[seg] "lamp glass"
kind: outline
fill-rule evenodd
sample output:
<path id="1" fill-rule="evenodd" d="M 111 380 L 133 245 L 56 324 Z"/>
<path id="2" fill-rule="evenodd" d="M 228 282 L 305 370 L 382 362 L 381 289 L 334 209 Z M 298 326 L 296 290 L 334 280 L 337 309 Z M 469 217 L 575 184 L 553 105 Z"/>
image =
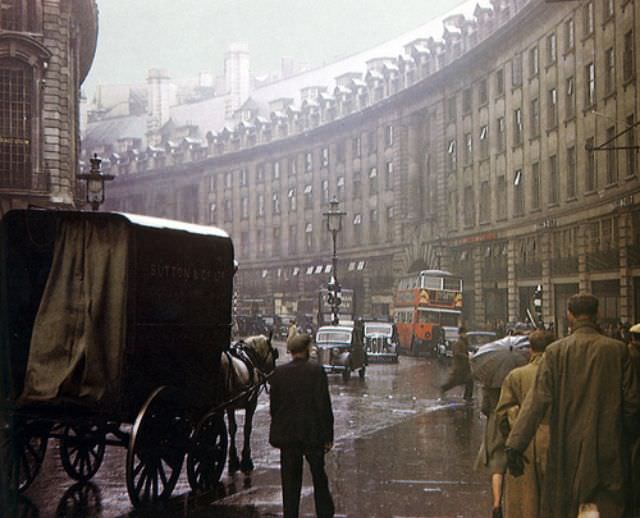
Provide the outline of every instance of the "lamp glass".
<path id="1" fill-rule="evenodd" d="M 87 201 L 91 203 L 94 202 L 98 202 L 102 203 L 103 199 L 104 187 L 104 183 L 102 178 L 99 173 L 97 174 L 91 174 L 87 182 Z"/>

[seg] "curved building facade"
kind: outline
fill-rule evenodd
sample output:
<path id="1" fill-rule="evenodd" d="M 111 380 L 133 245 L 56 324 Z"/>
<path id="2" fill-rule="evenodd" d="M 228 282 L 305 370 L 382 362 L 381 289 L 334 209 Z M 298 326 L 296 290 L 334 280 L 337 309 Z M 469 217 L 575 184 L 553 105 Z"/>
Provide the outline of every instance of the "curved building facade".
<path id="1" fill-rule="evenodd" d="M 542 287 L 544 320 L 566 330 L 564 315 L 567 297 L 579 290 L 590 290 L 601 298 L 604 324 L 640 320 L 640 201 L 637 158 L 638 84 L 638 9 L 633 0 L 619 1 L 544 2 L 540 0 L 495 0 L 440 19 L 439 36 L 410 37 L 399 54 L 372 57 L 362 64 L 366 71 L 347 71 L 301 88 L 299 102 L 283 94 L 268 101 L 251 97 L 239 111 L 235 126 L 200 134 L 187 124 L 176 128 L 163 145 L 117 154 L 107 164 L 118 176 L 109 191 L 109 208 L 160 215 L 222 226 L 233 236 L 240 267 L 240 297 L 262 313 L 314 314 L 317 292 L 329 277 L 331 242 L 322 215 L 334 193 L 347 213 L 338 244 L 340 282 L 355 291 L 357 313 L 384 317 L 392 311 L 394 286 L 400 274 L 438 265 L 464 277 L 466 318 L 473 327 L 523 319 L 537 285 Z"/>
<path id="2" fill-rule="evenodd" d="M 0 0 L 0 215 L 13 207 L 38 206 L 73 206 L 76 195 L 76 175 L 80 149 L 79 112 L 80 85 L 88 73 L 95 52 L 97 37 L 97 8 L 94 0 Z"/>

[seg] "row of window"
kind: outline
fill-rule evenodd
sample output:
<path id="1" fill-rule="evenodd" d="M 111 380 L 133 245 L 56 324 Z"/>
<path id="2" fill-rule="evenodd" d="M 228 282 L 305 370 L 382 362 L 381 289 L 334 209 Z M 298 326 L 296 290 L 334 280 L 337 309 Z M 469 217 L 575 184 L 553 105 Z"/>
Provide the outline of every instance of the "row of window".
<path id="1" fill-rule="evenodd" d="M 567 202 L 576 199 L 578 190 L 578 177 L 575 146 L 568 146 L 565 152 L 564 171 L 564 186 L 562 186 L 557 154 L 548 158 L 544 178 L 540 162 L 532 162 L 528 175 L 520 168 L 514 171 L 512 182 L 513 190 L 513 217 L 524 216 L 527 201 L 532 212 L 542 209 L 544 183 L 546 183 L 547 204 L 551 206 L 559 204 L 563 191 Z M 463 194 L 463 223 L 466 228 L 476 225 L 476 206 L 479 207 L 479 224 L 491 222 L 492 195 L 495 191 L 496 220 L 503 220 L 507 218 L 507 179 L 503 174 L 496 178 L 495 190 L 491 189 L 488 179 L 480 183 L 480 197 L 476 205 L 474 186 L 465 186 Z M 585 145 L 585 165 L 583 181 L 583 190 L 586 195 L 595 192 L 601 187 L 597 173 L 595 149 L 593 138 L 588 138 Z M 605 154 L 605 188 L 616 184 L 618 180 L 617 157 L 614 140 L 618 136 L 612 126 L 607 132 L 607 140 L 600 148 Z M 627 118 L 628 128 L 621 136 L 626 139 L 624 149 L 626 156 L 626 177 L 634 177 L 637 171 L 635 138 L 632 114 Z M 457 219 L 457 192 L 451 192 L 449 196 L 450 220 L 455 228 Z M 525 189 L 529 189 L 527 197 Z"/>
<path id="2" fill-rule="evenodd" d="M 585 64 L 584 75 L 584 107 L 589 108 L 594 106 L 596 102 L 596 83 L 595 66 L 593 62 Z M 553 87 L 547 90 L 546 99 L 546 126 L 548 130 L 556 128 L 558 124 L 558 90 Z M 615 65 L 613 47 L 605 50 L 605 77 L 604 81 L 605 95 L 613 94 L 615 87 Z M 541 111 L 539 98 L 534 98 L 529 101 L 529 129 L 530 139 L 540 136 Z M 575 84 L 573 76 L 566 79 L 565 90 L 565 119 L 569 120 L 575 117 Z M 512 146 L 518 146 L 523 144 L 524 136 L 524 128 L 522 108 L 518 107 L 513 110 L 513 121 Z M 497 153 L 505 152 L 506 134 L 505 118 L 501 116 L 496 119 L 496 145 L 495 149 Z M 482 125 L 479 131 L 479 160 L 489 159 L 489 125 Z M 457 169 L 457 150 L 456 139 L 450 139 L 447 143 L 446 152 L 448 156 L 446 161 L 448 170 L 453 171 Z M 464 134 L 464 165 L 469 165 L 473 160 L 473 134 L 469 132 Z M 625 35 L 625 39 L 633 39 L 631 31 Z M 631 55 L 626 61 L 633 63 Z"/>
<path id="3" fill-rule="evenodd" d="M 232 189 L 234 177 L 238 177 L 241 187 L 249 187 L 248 168 L 243 168 L 238 170 L 225 172 L 223 178 L 223 185 L 225 189 Z M 374 166 L 369 168 L 366 179 L 368 183 L 370 195 L 378 194 L 381 180 L 379 179 L 378 168 Z M 360 171 L 353 171 L 352 176 L 352 196 L 359 199 L 362 195 L 362 176 Z M 384 180 L 384 188 L 389 191 L 393 186 L 394 167 L 392 161 L 387 161 L 385 165 Z M 313 186 L 307 183 L 304 187 L 305 203 L 305 208 L 312 208 L 312 196 Z M 345 181 L 344 176 L 338 176 L 336 180 L 337 195 L 339 200 L 344 200 L 344 191 Z M 321 182 L 321 190 L 323 194 L 323 203 L 329 203 L 329 180 L 324 178 Z M 256 170 L 256 183 L 264 183 L 264 169 L 261 165 Z M 209 193 L 216 193 L 216 176 L 212 174 L 209 178 Z M 296 187 L 290 187 L 287 192 L 287 198 L 295 201 L 296 195 Z M 274 204 L 279 201 L 280 193 L 274 191 L 273 196 Z M 278 181 L 279 177 L 275 175 L 275 168 L 273 179 Z M 264 198 L 263 193 L 258 196 Z"/>
<path id="4" fill-rule="evenodd" d="M 386 235 L 380 235 L 380 218 L 376 209 L 370 210 L 368 224 L 365 230 L 363 222 L 363 213 L 355 213 L 351 220 L 352 226 L 350 242 L 357 245 L 361 245 L 366 237 L 368 243 L 374 243 L 384 238 L 388 242 L 393 241 L 393 207 L 386 207 Z M 304 222 L 304 245 L 299 247 L 299 227 L 296 223 L 288 226 L 288 244 L 287 253 L 291 255 L 301 252 L 311 252 L 329 247 L 329 234 L 323 226 L 320 230 L 314 228 L 312 222 Z M 261 256 L 268 253 L 266 246 L 266 234 L 264 229 L 256 229 L 255 238 L 255 243 L 250 243 L 250 233 L 246 231 L 240 233 L 240 241 L 239 254 L 241 258 L 250 255 L 251 246 L 255 247 L 256 254 Z M 272 256 L 277 257 L 281 256 L 283 252 L 282 235 L 282 227 L 273 227 L 270 244 L 271 248 L 270 252 Z M 225 209 L 232 210 L 225 203 Z M 232 213 L 227 215 L 232 219 Z"/>
<path id="5" fill-rule="evenodd" d="M 629 30 L 623 36 L 622 71 L 622 82 L 630 81 L 634 75 L 634 50 L 633 31 Z M 605 50 L 605 95 L 612 93 L 615 88 L 615 49 L 612 47 Z M 585 107 L 591 107 L 595 102 L 595 65 L 591 63 L 585 67 Z M 511 75 L 512 87 L 520 87 L 523 82 L 523 56 L 520 52 L 511 60 Z M 546 66 L 551 66 L 557 62 L 557 37 L 555 32 L 546 36 Z M 528 50 L 529 79 L 537 76 L 540 71 L 539 47 L 537 45 Z M 564 22 L 565 46 L 565 53 L 572 51 L 575 46 L 575 25 L 573 17 Z M 585 18 L 585 36 L 592 35 L 594 26 L 593 17 L 593 2 L 589 2 L 584 6 Z M 483 106 L 489 101 L 488 86 L 488 80 L 484 78 L 478 82 L 477 89 L 478 105 Z M 495 93 L 497 97 L 504 95 L 505 89 L 504 69 L 500 68 L 494 74 L 495 88 Z M 457 98 L 453 96 L 447 99 L 446 113 L 448 122 L 457 122 Z M 473 92 L 471 86 L 462 91 L 462 109 L 464 115 L 471 113 Z M 605 13 L 604 20 L 612 18 L 614 10 L 609 5 L 613 5 L 613 0 L 604 0 L 607 5 L 603 9 Z"/>
<path id="6" fill-rule="evenodd" d="M 234 178 L 238 177 L 239 185 L 246 188 L 249 184 L 249 173 L 247 168 L 242 168 L 237 170 L 224 173 L 223 180 L 223 184 L 224 188 L 229 189 L 233 187 Z M 263 162 L 256 166 L 255 175 L 255 183 L 264 183 L 266 176 L 266 166 Z M 281 179 L 281 160 L 272 162 L 271 166 L 272 180 L 276 181 Z M 353 149 L 352 158 L 357 158 L 361 157 L 361 137 L 357 136 L 352 139 Z M 313 171 L 313 155 L 310 151 L 304 154 L 304 170 L 307 174 Z M 298 160 L 294 158 L 288 160 L 288 176 L 294 176 L 298 174 Z M 321 165 L 324 169 L 329 166 L 329 148 L 324 146 L 321 150 Z M 340 142 L 337 146 L 338 163 L 344 163 L 344 143 Z M 389 146 L 393 146 L 393 126 L 387 126 L 388 138 L 387 142 Z M 216 176 L 210 176 L 210 191 L 215 190 L 215 186 Z M 377 176 L 377 168 L 373 167 L 369 169 L 369 178 Z M 387 162 L 385 167 L 390 175 L 392 172 L 393 166 L 392 162 Z M 376 148 L 369 148 L 373 154 Z"/>

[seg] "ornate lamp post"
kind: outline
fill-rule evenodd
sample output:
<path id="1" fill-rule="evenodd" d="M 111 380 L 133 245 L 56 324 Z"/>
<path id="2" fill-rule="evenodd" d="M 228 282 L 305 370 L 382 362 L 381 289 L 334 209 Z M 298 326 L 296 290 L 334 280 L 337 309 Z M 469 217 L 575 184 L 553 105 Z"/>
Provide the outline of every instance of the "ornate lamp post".
<path id="1" fill-rule="evenodd" d="M 102 174 L 101 167 L 102 160 L 95 153 L 94 157 L 90 159 L 91 166 L 89 173 L 81 173 L 76 175 L 77 179 L 86 181 L 86 202 L 90 204 L 93 211 L 97 211 L 102 203 L 105 201 L 105 181 L 112 181 L 116 176 L 109 174 Z"/>
<path id="2" fill-rule="evenodd" d="M 339 307 L 341 303 L 341 287 L 338 280 L 337 271 L 337 259 L 336 248 L 337 234 L 342 230 L 342 219 L 346 212 L 339 210 L 339 203 L 335 195 L 330 202 L 330 206 L 329 211 L 322 213 L 326 218 L 326 228 L 331 233 L 333 246 L 332 265 L 332 274 L 328 283 L 328 302 L 332 309 L 332 313 L 333 317 L 332 324 L 336 326 L 339 322 Z"/>

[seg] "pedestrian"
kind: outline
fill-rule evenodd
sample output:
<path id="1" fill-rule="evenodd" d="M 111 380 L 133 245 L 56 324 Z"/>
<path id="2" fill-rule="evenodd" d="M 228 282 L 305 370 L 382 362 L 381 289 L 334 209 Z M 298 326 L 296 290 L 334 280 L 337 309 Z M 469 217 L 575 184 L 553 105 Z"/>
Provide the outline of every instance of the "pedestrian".
<path id="1" fill-rule="evenodd" d="M 525 453 L 529 461 L 525 468 L 523 476 L 518 479 L 506 473 L 503 484 L 504 497 L 503 504 L 504 515 L 509 518 L 544 518 L 540 512 L 540 499 L 549 439 L 548 421 L 544 419 L 538 427 L 535 437 L 531 442 Z M 542 330 L 535 330 L 529 336 L 531 355 L 529 363 L 524 366 L 516 368 L 509 373 L 502 384 L 499 400 L 496 409 L 496 418 L 498 427 L 505 441 L 528 392 L 531 388 L 535 379 L 536 373 L 546 347 L 555 340 L 555 334 Z"/>
<path id="2" fill-rule="evenodd" d="M 297 335 L 297 331 L 296 320 L 292 319 L 289 326 L 288 331 L 287 338 L 287 342 Z"/>
<path id="3" fill-rule="evenodd" d="M 491 476 L 492 518 L 503 518 L 502 509 L 502 489 L 504 474 L 506 470 L 506 458 L 504 450 L 504 441 L 500 436 L 500 431 L 497 425 L 495 409 L 496 409 L 500 394 L 500 388 L 488 387 L 482 384 L 481 389 L 481 395 L 480 410 L 486 419 L 483 438 L 476 462 L 476 468 L 480 465 L 485 466 L 489 471 Z"/>
<path id="4" fill-rule="evenodd" d="M 507 466 L 507 461 L 505 451 L 505 442 L 497 423 L 496 414 L 496 409 L 500 396 L 501 387 L 487 386 L 482 383 L 480 409 L 486 419 L 483 438 L 475 465 L 477 469 L 481 464 L 489 470 L 491 477 L 492 511 L 492 518 L 502 518 L 503 481 Z M 512 325 L 507 335 L 520 336 L 526 334 L 522 326 Z"/>
<path id="5" fill-rule="evenodd" d="M 523 453 L 533 438 L 540 423 L 548 415 L 550 437 L 548 459 L 543 486 L 541 515 L 547 518 L 598 516 L 616 518 L 624 515 L 630 493 L 629 472 L 630 444 L 624 433 L 635 429 L 640 409 L 640 389 L 637 374 L 633 369 L 627 345 L 603 335 L 597 325 L 598 299 L 590 294 L 576 294 L 569 299 L 567 317 L 571 331 L 570 335 L 557 341 L 548 347 L 539 365 L 534 384 L 528 395 L 508 437 L 505 451 L 510 472 L 515 476 L 521 475 L 524 467 Z"/>
<path id="6" fill-rule="evenodd" d="M 469 359 L 469 348 L 466 328 L 462 325 L 458 331 L 459 337 L 452 347 L 453 358 L 452 361 L 452 367 L 446 382 L 440 388 L 441 394 L 441 398 L 445 397 L 447 391 L 458 386 L 464 385 L 464 400 L 470 402 L 473 397 L 473 387 L 474 383 L 471 375 L 471 371 Z"/>
<path id="7" fill-rule="evenodd" d="M 631 504 L 632 508 L 632 516 L 640 516 L 640 433 L 632 441 L 631 451 L 632 495 L 633 495 Z M 626 330 L 630 340 L 628 346 L 630 356 L 633 365 L 635 369 L 636 375 L 640 376 L 640 323 L 632 326 Z"/>
<path id="8" fill-rule="evenodd" d="M 325 469 L 324 456 L 333 446 L 333 414 L 326 373 L 318 363 L 308 361 L 312 337 L 306 334 L 298 334 L 287 342 L 287 348 L 292 357 L 292 361 L 275 369 L 270 379 L 270 406 L 271 422 L 269 439 L 272 446 L 280 449 L 280 464 L 284 518 L 298 518 L 303 470 L 303 456 L 308 461 L 313 481 L 316 516 L 320 518 L 332 518 L 335 510 Z"/>

